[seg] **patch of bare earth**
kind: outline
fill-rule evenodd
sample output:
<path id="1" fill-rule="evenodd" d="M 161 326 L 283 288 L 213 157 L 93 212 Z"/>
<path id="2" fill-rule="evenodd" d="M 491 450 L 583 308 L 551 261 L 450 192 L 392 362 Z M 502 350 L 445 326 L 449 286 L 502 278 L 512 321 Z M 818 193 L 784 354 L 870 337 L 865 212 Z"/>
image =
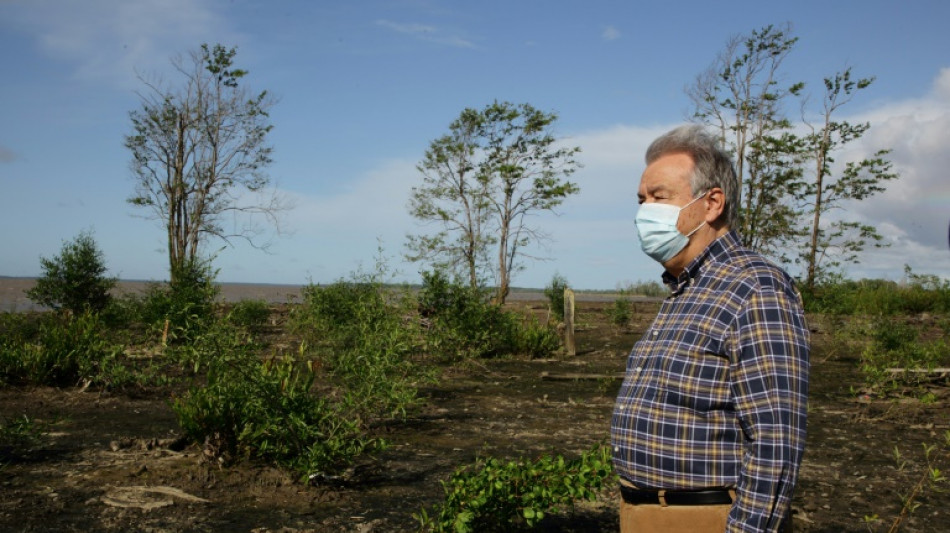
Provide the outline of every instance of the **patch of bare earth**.
<path id="1" fill-rule="evenodd" d="M 392 445 L 385 451 L 356 465 L 345 479 L 312 487 L 272 467 L 246 462 L 225 466 L 206 460 L 200 447 L 184 445 L 166 391 L 130 396 L 45 388 L 0 390 L 0 411 L 6 416 L 28 415 L 46 428 L 42 446 L 0 467 L 0 531 L 47 532 L 89 531 L 198 532 L 249 532 L 414 531 L 418 527 L 411 514 L 442 501 L 441 481 L 480 456 L 532 457 L 551 452 L 575 455 L 608 438 L 610 414 L 628 350 L 653 318 L 656 304 L 638 303 L 630 327 L 621 332 L 608 323 L 604 310 L 611 302 L 581 302 L 578 306 L 578 355 L 541 360 L 512 359 L 483 361 L 446 369 L 438 385 L 422 390 L 426 405 L 407 419 L 376 428 Z M 816 319 L 812 368 L 808 449 L 794 501 L 797 532 L 884 532 L 902 508 L 901 494 L 908 494 L 923 474 L 923 444 L 938 443 L 950 424 L 950 406 L 946 383 L 935 383 L 936 402 L 869 401 L 851 391 L 862 386 L 857 353 L 829 356 L 828 334 Z M 617 531 L 617 490 L 610 488 L 599 501 L 545 519 L 541 531 Z M 917 500 L 921 506 L 902 521 L 902 532 L 950 531 L 950 494 L 927 490 Z M 517 302 L 540 314 L 541 302 Z M 883 520 L 866 525 L 864 516 L 876 515 Z M 903 467 L 894 458 L 895 445 L 903 456 Z"/>

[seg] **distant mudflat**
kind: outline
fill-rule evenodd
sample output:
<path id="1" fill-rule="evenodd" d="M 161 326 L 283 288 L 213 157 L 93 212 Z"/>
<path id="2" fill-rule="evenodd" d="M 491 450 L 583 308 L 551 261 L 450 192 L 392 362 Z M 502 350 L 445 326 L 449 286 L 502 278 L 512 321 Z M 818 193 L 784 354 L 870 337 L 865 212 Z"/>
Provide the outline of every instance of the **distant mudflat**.
<path id="1" fill-rule="evenodd" d="M 245 283 L 218 283 L 221 290 L 219 300 L 227 302 L 237 302 L 243 300 L 262 300 L 272 304 L 300 302 L 302 290 L 306 285 L 263 284 Z M 44 307 L 37 305 L 26 296 L 26 292 L 35 285 L 35 278 L 12 277 L 0 277 L 0 312 L 22 312 L 43 310 Z M 512 302 L 523 301 L 546 301 L 542 289 L 514 289 L 507 299 Z M 118 295 L 125 294 L 142 294 L 152 282 L 144 281 L 119 281 L 114 292 Z M 608 292 L 590 292 L 578 291 L 576 297 L 578 301 L 597 302 L 612 301 L 619 295 Z M 632 300 L 654 300 L 654 298 L 627 296 Z"/>
<path id="2" fill-rule="evenodd" d="M 303 285 L 254 284 L 246 283 L 221 283 L 220 301 L 235 302 L 243 300 L 263 300 L 273 304 L 299 301 Z M 45 309 L 30 300 L 26 295 L 27 291 L 35 285 L 35 278 L 0 277 L 0 312 L 16 311 L 21 312 Z M 119 281 L 113 294 L 139 294 L 144 293 L 152 282 L 142 281 Z"/>

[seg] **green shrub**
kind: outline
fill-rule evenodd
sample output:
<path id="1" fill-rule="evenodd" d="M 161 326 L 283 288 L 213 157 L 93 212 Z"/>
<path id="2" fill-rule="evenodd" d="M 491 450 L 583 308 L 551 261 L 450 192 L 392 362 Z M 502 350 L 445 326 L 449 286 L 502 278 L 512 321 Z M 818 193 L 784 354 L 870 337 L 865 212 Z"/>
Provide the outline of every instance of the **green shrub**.
<path id="1" fill-rule="evenodd" d="M 491 357 L 516 351 L 518 340 L 514 333 L 517 326 L 513 316 L 497 305 L 490 302 L 488 293 L 456 282 L 451 284 L 441 272 L 424 272 L 422 288 L 419 292 L 420 313 L 429 323 L 425 334 L 427 346 L 430 352 L 448 359 Z"/>
<path id="2" fill-rule="evenodd" d="M 494 458 L 480 461 L 472 467 L 464 467 L 456 471 L 448 482 L 443 482 L 445 501 L 434 510 L 431 517 L 425 509 L 415 516 L 423 531 L 440 532 L 509 531 L 513 528 L 536 526 L 547 514 L 573 506 L 577 500 L 595 500 L 598 491 L 614 478 L 609 448 L 600 444 L 573 460 L 566 460 L 562 455 L 544 456 L 534 461 L 522 459 L 507 462 Z"/>
<path id="3" fill-rule="evenodd" d="M 34 337 L 6 339 L 0 342 L 0 381 L 8 383 L 61 386 L 75 385 L 80 382 L 101 383 L 113 370 L 121 347 L 110 344 L 105 335 L 105 331 L 97 314 L 85 312 L 75 316 L 46 315 L 40 323 Z"/>
<path id="4" fill-rule="evenodd" d="M 226 321 L 213 321 L 200 331 L 189 342 L 172 346 L 165 352 L 170 360 L 197 375 L 218 372 L 223 368 L 234 367 L 240 369 L 259 359 L 263 346 L 256 342 L 252 334 Z"/>
<path id="5" fill-rule="evenodd" d="M 652 297 L 666 297 L 669 293 L 669 289 L 662 284 L 656 281 L 642 282 L 644 281 L 637 281 L 639 282 L 630 284 L 621 291 L 629 294 Z"/>
<path id="6" fill-rule="evenodd" d="M 26 415 L 22 415 L 8 420 L 0 414 L 0 467 L 4 462 L 15 460 L 28 455 L 31 451 L 40 444 L 41 430 L 40 426 Z"/>
<path id="7" fill-rule="evenodd" d="M 346 467 L 359 455 L 383 447 L 383 441 L 368 437 L 363 433 L 358 422 L 329 400 L 316 395 L 313 387 L 315 374 L 312 366 L 287 359 L 261 361 L 249 359 L 235 358 L 226 364 L 219 362 L 212 363 L 205 385 L 193 387 L 188 393 L 174 401 L 173 406 L 183 432 L 193 441 L 204 444 L 207 450 L 222 460 L 244 457 L 265 460 L 295 472 L 305 479 L 320 475 L 331 475 Z"/>
<path id="8" fill-rule="evenodd" d="M 146 321 L 145 298 L 141 295 L 134 293 L 124 293 L 112 298 L 109 305 L 100 313 L 100 317 L 105 325 L 113 331 L 122 331 L 138 330 L 147 325 L 152 325 Z"/>
<path id="9" fill-rule="evenodd" d="M 507 311 L 502 307 L 491 302 L 487 292 L 471 288 L 456 282 L 449 282 L 442 272 L 422 272 L 423 283 L 418 295 L 419 311 L 427 325 L 424 334 L 427 349 L 430 353 L 449 360 L 493 357 L 505 354 L 523 353 L 536 357 L 546 355 L 558 349 L 560 341 L 556 331 L 549 326 L 527 319 L 520 314 Z"/>
<path id="10" fill-rule="evenodd" d="M 870 341 L 862 352 L 862 368 L 867 386 L 882 395 L 908 386 L 912 391 L 922 392 L 921 386 L 927 377 L 916 371 L 929 370 L 950 363 L 950 347 L 943 338 L 926 341 L 920 338 L 920 329 L 901 322 L 882 318 L 873 322 L 868 333 Z M 894 372 L 890 369 L 905 369 L 905 372 Z"/>
<path id="11" fill-rule="evenodd" d="M 264 460 L 291 470 L 305 478 L 316 479 L 339 472 L 363 454 L 381 449 L 386 443 L 368 433 L 370 418 L 402 414 L 418 401 L 416 384 L 427 375 L 410 361 L 417 333 L 404 321 L 405 306 L 372 281 L 348 283 L 342 281 L 331 285 L 305 287 L 303 302 L 292 309 L 290 328 L 303 337 L 298 358 L 260 359 L 261 346 L 254 341 L 251 330 L 241 325 L 259 322 L 262 304 L 250 304 L 246 315 L 232 311 L 229 320 L 212 322 L 194 335 L 191 342 L 174 347 L 171 352 L 180 364 L 207 378 L 204 384 L 192 388 L 173 403 L 184 433 L 222 459 L 242 457 Z"/>
<path id="12" fill-rule="evenodd" d="M 253 330 L 256 330 L 265 325 L 270 317 L 271 310 L 267 302 L 263 300 L 241 300 L 235 304 L 228 314 L 227 319 L 234 324 L 243 327 Z"/>
<path id="13" fill-rule="evenodd" d="M 544 289 L 544 293 L 548 301 L 553 316 L 557 322 L 564 322 L 564 292 L 568 287 L 567 279 L 559 274 L 555 274 L 552 279 L 550 284 Z"/>
<path id="14" fill-rule="evenodd" d="M 303 305 L 294 311 L 295 327 L 299 332 L 307 334 L 311 340 L 325 339 L 339 346 L 352 346 L 359 341 L 359 331 L 361 323 L 377 324 L 386 320 L 386 316 L 393 312 L 388 306 L 381 285 L 365 281 L 350 282 L 341 280 L 329 285 L 309 285 L 302 290 Z"/>
<path id="15" fill-rule="evenodd" d="M 9 342 L 21 343 L 35 340 L 42 324 L 50 316 L 46 313 L 32 312 L 28 313 L 4 312 L 0 314 L 0 342 L 4 341 Z"/>
<path id="16" fill-rule="evenodd" d="M 535 358 L 546 356 L 556 351 L 560 348 L 560 337 L 555 329 L 548 325 L 542 323 L 534 317 L 525 317 L 517 331 L 517 349 L 519 353 L 525 354 Z"/>
<path id="17" fill-rule="evenodd" d="M 803 290 L 802 294 L 806 312 L 842 315 L 893 316 L 900 314 L 938 313 L 943 314 L 950 312 L 950 285 L 931 276 L 916 275 L 908 271 L 908 282 L 902 285 L 892 281 L 867 279 L 857 281 L 832 278 L 810 290 Z"/>
<path id="18" fill-rule="evenodd" d="M 73 241 L 64 243 L 59 255 L 51 259 L 40 258 L 43 274 L 27 293 L 28 297 L 35 302 L 56 309 L 65 309 L 77 314 L 87 310 L 98 312 L 104 309 L 110 301 L 110 290 L 116 285 L 116 279 L 105 276 L 106 269 L 103 254 L 97 247 L 92 234 L 88 232 L 81 232 Z"/>
<path id="19" fill-rule="evenodd" d="M 260 359 L 260 347 L 248 333 L 226 322 L 216 322 L 196 336 L 192 343 L 174 348 L 172 354 L 181 364 L 206 377 L 203 384 L 196 385 L 172 403 L 185 436 L 206 446 L 206 451 L 224 462 L 230 459 L 245 458 L 263 460 L 292 471 L 303 477 L 333 474 L 346 467 L 358 456 L 381 448 L 385 442 L 367 435 L 359 414 L 348 409 L 347 391 L 326 391 L 322 395 L 314 385 L 319 366 L 310 361 L 281 358 Z"/>
<path id="20" fill-rule="evenodd" d="M 625 328 L 628 324 L 632 316 L 632 302 L 625 296 L 625 291 L 621 291 L 621 293 L 605 311 L 608 319 L 611 323 L 619 329 Z"/>
<path id="21" fill-rule="evenodd" d="M 167 320 L 169 342 L 188 342 L 214 321 L 215 302 L 220 290 L 214 281 L 217 274 L 208 260 L 193 260 L 185 263 L 179 270 L 174 282 L 167 284 L 151 283 L 141 301 L 138 311 L 141 320 L 155 330 L 163 331 Z"/>
<path id="22" fill-rule="evenodd" d="M 325 286 L 308 286 L 303 291 L 303 303 L 295 309 L 292 317 L 293 329 L 302 336 L 341 389 L 348 392 L 348 407 L 371 417 L 404 415 L 407 409 L 418 403 L 417 384 L 431 379 L 431 373 L 412 362 L 412 356 L 418 351 L 419 335 L 417 324 L 412 318 L 411 307 L 406 298 L 400 298 L 374 281 L 339 282 Z"/>

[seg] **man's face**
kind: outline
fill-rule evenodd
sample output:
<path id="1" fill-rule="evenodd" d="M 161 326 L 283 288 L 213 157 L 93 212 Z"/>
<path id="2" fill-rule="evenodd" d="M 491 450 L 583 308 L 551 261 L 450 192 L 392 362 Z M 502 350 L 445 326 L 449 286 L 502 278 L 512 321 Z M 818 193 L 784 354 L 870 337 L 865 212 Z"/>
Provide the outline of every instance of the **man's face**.
<path id="1" fill-rule="evenodd" d="M 662 156 L 649 165 L 642 175 L 638 191 L 639 203 L 660 203 L 683 207 L 694 199 L 689 181 L 689 177 L 693 169 L 693 163 L 690 156 L 680 153 L 673 153 Z M 680 212 L 677 227 L 684 234 L 688 233 L 698 226 L 703 220 L 704 212 L 701 208 L 702 202 L 696 202 L 694 205 Z"/>

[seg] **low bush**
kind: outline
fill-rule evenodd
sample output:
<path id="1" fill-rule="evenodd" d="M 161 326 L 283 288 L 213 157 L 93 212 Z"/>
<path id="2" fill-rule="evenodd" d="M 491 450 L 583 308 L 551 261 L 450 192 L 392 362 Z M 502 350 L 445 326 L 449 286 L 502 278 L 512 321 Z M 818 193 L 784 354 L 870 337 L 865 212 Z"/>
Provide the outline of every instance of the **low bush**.
<path id="1" fill-rule="evenodd" d="M 651 297 L 664 297 L 669 295 L 669 289 L 662 284 L 656 281 L 647 281 L 649 282 L 637 281 L 639 282 L 629 284 L 621 291 L 627 294 L 637 295 Z"/>
<path id="2" fill-rule="evenodd" d="M 38 334 L 41 326 L 45 321 L 49 320 L 49 314 L 45 313 L 32 312 L 26 313 L 8 312 L 4 312 L 0 314 L 0 342 L 21 343 L 34 340 Z"/>
<path id="3" fill-rule="evenodd" d="M 561 339 L 556 330 L 535 318 L 530 316 L 526 316 L 517 330 L 517 336 L 516 349 L 518 353 L 524 354 L 535 358 L 544 357 L 556 351 L 560 348 Z"/>
<path id="4" fill-rule="evenodd" d="M 548 325 L 525 319 L 522 315 L 510 312 L 490 301 L 488 293 L 457 283 L 451 283 L 441 272 L 424 272 L 423 283 L 418 295 L 420 315 L 428 322 L 424 334 L 428 352 L 447 360 L 494 357 L 505 354 L 524 353 L 534 356 L 543 356 L 555 351 L 559 345 L 559 338 L 555 330 Z"/>
<path id="5" fill-rule="evenodd" d="M 65 309 L 77 314 L 87 311 L 99 312 L 106 308 L 111 298 L 110 291 L 116 284 L 116 279 L 107 277 L 103 253 L 99 250 L 91 233 L 82 231 L 73 241 L 64 244 L 59 255 L 51 259 L 40 258 L 43 273 L 27 293 L 30 299 L 37 303 L 56 309 Z"/>
<path id="6" fill-rule="evenodd" d="M 913 314 L 928 313 L 943 314 L 950 313 L 950 283 L 938 280 L 933 276 L 915 275 L 907 269 L 907 282 L 902 284 L 886 280 L 845 280 L 841 278 L 833 278 L 811 290 L 802 290 L 805 311 L 834 315 L 894 316 L 901 314 Z"/>
<path id="7" fill-rule="evenodd" d="M 265 460 L 292 471 L 305 480 L 338 472 L 350 464 L 357 456 L 384 447 L 382 440 L 366 436 L 356 419 L 343 412 L 335 402 L 317 395 L 313 389 L 315 375 L 313 365 L 285 358 L 262 361 L 238 358 L 211 363 L 206 384 L 194 387 L 187 393 L 174 401 L 173 406 L 184 434 L 194 441 L 203 444 L 206 452 L 224 462 L 241 457 Z"/>
<path id="8" fill-rule="evenodd" d="M 0 414 L 0 467 L 6 462 L 16 460 L 26 456 L 41 443 L 41 428 L 34 420 L 25 415 L 8 419 Z"/>
<path id="9" fill-rule="evenodd" d="M 561 455 L 543 456 L 534 461 L 522 459 L 507 462 L 496 458 L 490 458 L 456 471 L 449 481 L 442 483 L 445 496 L 444 502 L 435 508 L 431 517 L 425 508 L 415 516 L 423 531 L 440 532 L 509 531 L 514 528 L 535 526 L 548 514 L 571 507 L 579 500 L 595 500 L 598 492 L 614 478 L 609 447 L 598 445 L 576 459 L 567 460 Z"/>
<path id="10" fill-rule="evenodd" d="M 216 272 L 212 268 L 209 261 L 196 260 L 187 262 L 180 268 L 174 282 L 166 284 L 158 283 L 151 283 L 142 298 L 138 300 L 136 308 L 129 311 L 155 332 L 161 332 L 164 339 L 167 325 L 167 342 L 172 343 L 186 343 L 200 333 L 215 320 L 215 302 L 220 290 L 215 283 Z"/>
<path id="11" fill-rule="evenodd" d="M 252 330 L 235 323 L 233 310 L 229 320 L 214 321 L 193 336 L 191 343 L 173 347 L 171 352 L 179 363 L 207 379 L 176 400 L 173 406 L 185 435 L 206 447 L 206 452 L 223 460 L 241 457 L 261 459 L 289 469 L 306 478 L 316 480 L 339 473 L 361 455 L 382 449 L 384 441 L 371 435 L 368 428 L 374 418 L 402 415 L 418 401 L 417 384 L 428 374 L 411 361 L 419 333 L 404 318 L 406 304 L 372 280 L 305 287 L 303 302 L 292 309 L 289 327 L 302 338 L 296 358 L 274 357 L 261 360 L 262 347 L 255 341 Z"/>
<path id="12" fill-rule="evenodd" d="M 610 323 L 619 329 L 623 329 L 627 327 L 632 316 L 632 302 L 626 296 L 625 291 L 621 291 L 621 294 L 613 301 L 612 305 L 606 308 L 605 312 Z"/>
<path id="13" fill-rule="evenodd" d="M 544 294 L 548 301 L 550 310 L 555 321 L 560 322 L 564 322 L 564 292 L 568 287 L 567 279 L 559 274 L 555 274 L 550 283 L 544 290 Z"/>
<path id="14" fill-rule="evenodd" d="M 881 318 L 871 322 L 867 335 L 870 340 L 862 352 L 862 369 L 868 389 L 881 394 L 890 393 L 902 388 L 908 388 L 912 391 L 924 392 L 919 387 L 929 379 L 925 372 L 950 363 L 950 348 L 943 336 L 929 340 L 921 339 L 921 329 L 905 323 Z M 903 372 L 895 371 L 902 368 Z"/>
<path id="15" fill-rule="evenodd" d="M 45 315 L 32 335 L 9 338 L 0 341 L 0 382 L 20 384 L 63 386 L 75 385 L 81 382 L 94 383 L 104 383 L 110 381 L 109 376 L 116 373 L 116 359 L 122 348 L 109 342 L 98 314 L 85 312 L 75 316 Z"/>
<path id="16" fill-rule="evenodd" d="M 267 302 L 263 300 L 241 300 L 234 305 L 226 317 L 233 324 L 253 330 L 257 330 L 266 325 L 270 317 L 271 310 Z"/>
<path id="17" fill-rule="evenodd" d="M 419 349 L 418 324 L 413 318 L 409 301 L 374 281 L 365 280 L 354 282 L 341 281 L 327 286 L 307 286 L 303 292 L 303 303 L 293 311 L 292 328 L 307 342 L 307 348 L 322 364 L 336 385 L 345 392 L 349 408 L 369 418 L 401 416 L 417 402 L 418 384 L 431 379 L 431 374 L 411 360 Z"/>

